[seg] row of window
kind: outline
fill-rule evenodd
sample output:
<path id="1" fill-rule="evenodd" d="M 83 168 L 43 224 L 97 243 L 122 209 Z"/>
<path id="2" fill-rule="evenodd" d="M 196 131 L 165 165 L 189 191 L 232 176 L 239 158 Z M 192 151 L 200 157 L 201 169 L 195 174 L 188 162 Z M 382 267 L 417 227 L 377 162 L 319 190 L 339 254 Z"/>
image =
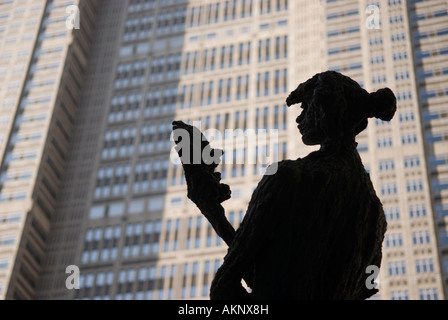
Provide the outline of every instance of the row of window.
<path id="1" fill-rule="evenodd" d="M 217 104 L 240 100 L 249 98 L 249 90 L 250 80 L 249 75 L 244 75 L 208 81 L 197 84 L 183 85 L 177 95 L 173 90 L 164 92 L 164 97 L 165 101 L 160 101 L 160 95 L 160 91 L 156 90 L 157 95 L 153 96 L 157 101 L 153 100 L 150 104 L 149 108 L 156 108 L 160 107 L 160 102 L 162 106 L 166 106 L 165 110 L 172 110 L 176 103 L 175 98 L 180 104 L 180 109 L 192 108 L 196 100 L 200 106 Z M 288 90 L 288 74 L 287 69 L 278 69 L 280 70 L 268 71 L 257 74 L 256 85 L 256 93 L 257 97 L 267 96 L 274 94 L 286 93 Z"/>
<path id="2" fill-rule="evenodd" d="M 422 89 L 420 92 L 420 98 L 423 100 L 428 100 L 433 98 L 440 97 L 448 96 L 448 88 L 441 88 L 439 89 L 434 89 L 430 90 L 426 89 Z"/>
<path id="3" fill-rule="evenodd" d="M 397 184 L 394 182 L 388 182 L 390 183 L 385 183 L 381 184 L 380 191 L 382 196 L 391 195 L 395 195 L 398 193 L 397 188 Z M 406 181 L 406 192 L 411 193 L 423 191 L 423 181 L 421 180 L 410 180 Z"/>
<path id="4" fill-rule="evenodd" d="M 14 192 L 0 192 L 0 203 L 10 202 L 15 201 L 20 201 L 25 200 L 27 196 L 27 192 L 25 191 L 18 191 Z"/>
<path id="5" fill-rule="evenodd" d="M 31 178 L 32 177 L 32 173 L 28 171 L 22 171 L 20 172 L 13 172 L 3 173 L 0 179 L 0 184 L 2 184 L 6 182 L 15 181 L 27 180 Z"/>
<path id="6" fill-rule="evenodd" d="M 0 247 L 6 246 L 10 246 L 15 244 L 16 240 L 16 235 L 1 235 L 0 238 Z"/>
<path id="7" fill-rule="evenodd" d="M 142 60 L 138 61 L 125 63 L 122 63 L 117 66 L 117 70 L 115 82 L 115 88 L 119 88 L 131 86 L 135 86 L 143 84 L 145 79 L 145 74 L 147 66 L 147 60 Z"/>
<path id="8" fill-rule="evenodd" d="M 423 289 L 419 289 L 418 293 L 419 295 L 419 299 L 422 300 L 438 300 L 438 290 L 435 288 L 425 288 Z M 390 292 L 390 299 L 393 300 L 409 300 L 409 291 L 407 290 L 395 290 Z"/>
<path id="9" fill-rule="evenodd" d="M 427 143 L 431 144 L 441 142 L 448 141 L 448 133 L 446 132 L 427 132 L 425 136 L 426 139 L 425 139 Z"/>
<path id="10" fill-rule="evenodd" d="M 434 264 L 433 259 L 429 258 L 430 259 L 419 259 L 415 260 L 415 269 L 417 274 L 422 273 L 430 273 L 434 271 Z M 404 275 L 406 274 L 406 265 L 405 261 L 396 261 L 392 262 L 388 262 L 387 268 L 389 276 Z"/>
<path id="11" fill-rule="evenodd" d="M 333 66 L 329 68 L 330 70 L 343 73 L 349 71 L 358 70 L 362 69 L 362 62 L 355 62 L 357 63 L 352 63 L 343 65 Z M 361 83 L 360 84 L 361 86 Z"/>
<path id="12" fill-rule="evenodd" d="M 444 76 L 448 75 L 448 67 L 445 67 L 441 68 L 432 70 L 424 69 L 420 69 L 417 74 L 418 78 L 421 80 L 428 78 L 439 76 Z"/>
<path id="13" fill-rule="evenodd" d="M 333 48 L 328 49 L 328 55 L 345 54 L 361 50 L 361 45 L 359 44 L 355 44 L 353 45 L 348 45 L 343 47 L 339 47 Z"/>
<path id="14" fill-rule="evenodd" d="M 95 199 L 112 196 L 122 196 L 126 194 L 128 190 L 128 182 L 129 176 L 131 172 L 131 165 L 119 165 L 112 167 L 112 166 L 100 168 L 98 171 L 96 187 L 94 193 L 94 197 Z"/>
<path id="15" fill-rule="evenodd" d="M 231 45 L 206 49 L 202 51 L 187 52 L 184 57 L 185 65 L 182 73 L 186 75 L 192 73 L 212 71 L 218 68 L 223 69 L 232 67 L 235 65 L 241 66 L 250 64 L 252 43 L 250 42 L 242 42 L 236 45 Z M 152 59 L 150 78 L 151 82 L 164 80 L 179 77 L 181 57 L 180 53 L 174 55 L 157 57 Z M 288 53 L 288 36 L 277 36 L 277 37 L 265 39 L 258 42 L 258 62 L 266 62 L 272 59 L 279 60 L 287 57 Z"/>
<path id="16" fill-rule="evenodd" d="M 448 10 L 446 9 L 442 9 L 444 10 L 440 10 L 432 12 L 427 12 L 419 14 L 415 13 L 411 14 L 411 21 L 414 22 L 420 21 L 428 19 L 432 19 L 444 17 L 448 15 Z"/>
<path id="17" fill-rule="evenodd" d="M 388 5 L 390 6 L 401 5 L 401 0 L 388 0 Z M 326 0 L 326 3 L 334 3 L 339 1 L 341 0 Z M 374 3 L 378 6 L 379 6 L 379 2 Z"/>
<path id="18" fill-rule="evenodd" d="M 436 168 L 436 167 L 448 165 L 448 154 L 441 154 L 443 155 L 438 155 L 430 156 L 429 159 L 429 164 L 430 168 Z"/>
<path id="19" fill-rule="evenodd" d="M 177 97 L 180 104 L 180 109 L 191 108 L 197 103 L 201 106 L 225 103 L 249 98 L 249 91 L 250 79 L 248 74 L 243 76 L 229 77 L 229 78 L 213 80 L 197 84 L 183 85 L 182 88 Z M 151 105 L 157 106 L 154 101 Z M 277 81 L 276 85 L 280 85 Z"/>
<path id="20" fill-rule="evenodd" d="M 424 204 L 416 204 L 418 205 L 413 205 L 409 206 L 409 217 L 413 219 L 414 218 L 426 217 L 427 216 L 427 212 L 426 207 Z M 400 212 L 399 208 L 395 207 L 391 208 L 385 208 L 384 211 L 387 221 L 391 221 L 400 219 Z"/>
<path id="21" fill-rule="evenodd" d="M 448 190 L 448 179 L 433 179 L 432 184 L 432 190 L 435 192 L 441 192 L 445 190 Z"/>
<path id="22" fill-rule="evenodd" d="M 212 80 L 195 84 L 184 85 L 180 87 L 170 87 L 163 89 L 154 89 L 148 92 L 145 111 L 145 117 L 155 115 L 174 112 L 177 104 L 179 104 L 180 109 L 191 108 L 196 102 L 200 106 L 217 104 L 240 100 L 249 98 L 249 90 L 250 80 L 249 75 L 241 75 L 222 79 Z M 268 96 L 271 94 L 287 93 L 288 89 L 288 78 L 287 69 L 271 71 L 257 74 L 256 91 L 258 97 Z M 139 117 L 139 104 L 141 100 L 141 95 L 138 96 L 138 100 L 130 101 L 125 95 L 113 98 L 109 118 L 110 123 L 116 122 L 134 120 Z M 118 80 L 119 86 L 129 84 L 126 78 L 125 82 Z"/>
<path id="23" fill-rule="evenodd" d="M 408 134 L 403 134 L 401 137 L 401 144 L 404 145 L 415 144 L 418 142 L 418 138 L 416 133 L 406 133 Z M 380 148 L 385 148 L 392 147 L 393 145 L 393 140 L 391 136 L 385 136 L 377 138 L 377 148 L 382 149 Z"/>
<path id="24" fill-rule="evenodd" d="M 341 29 L 333 30 L 327 32 L 327 37 L 330 38 L 337 37 L 335 36 L 350 34 L 359 33 L 360 31 L 360 27 L 358 26 L 353 26 L 349 27 L 345 27 Z"/>
<path id="25" fill-rule="evenodd" d="M 395 170 L 395 160 L 393 159 L 387 159 L 385 160 L 380 160 L 379 163 L 379 170 L 380 172 L 391 171 Z M 419 156 L 410 156 L 404 158 L 404 168 L 411 168 L 420 167 L 421 164 Z"/>
<path id="26" fill-rule="evenodd" d="M 156 31 L 158 35 L 166 33 L 184 31 L 187 17 L 189 27 L 194 27 L 222 22 L 231 21 L 240 18 L 252 17 L 254 0 L 233 0 L 231 1 L 224 1 L 206 5 L 192 7 L 188 10 L 185 8 L 175 10 L 167 9 L 162 9 L 157 18 L 157 26 Z M 135 40 L 137 37 L 142 38 L 150 36 L 156 20 L 151 16 L 147 16 L 140 19 L 136 18 L 129 19 L 126 23 L 125 36 L 124 41 Z M 261 0 L 259 3 L 260 15 L 267 14 L 276 11 L 283 11 L 288 9 L 288 0 Z M 155 2 L 146 2 L 142 4 L 140 3 L 131 4 L 128 8 L 128 12 L 140 12 L 140 10 L 149 10 L 155 8 Z M 162 7 L 166 4 L 160 3 Z"/>
<path id="27" fill-rule="evenodd" d="M 126 22 L 123 37 L 123 42 L 146 39 L 152 36 L 155 28 L 155 36 L 164 35 L 170 33 L 182 32 L 185 30 L 186 10 L 184 7 L 183 9 L 179 9 L 160 12 L 157 18 L 157 24 L 155 24 L 156 16 L 146 16 L 128 19 Z"/>
<path id="28" fill-rule="evenodd" d="M 223 179 L 230 178 L 243 177 L 247 175 L 246 166 L 251 165 L 253 169 L 253 174 L 258 175 L 261 171 L 265 170 L 267 165 L 286 158 L 287 147 L 286 143 L 275 143 L 274 145 L 268 144 L 261 144 L 255 147 L 252 155 L 254 159 L 249 159 L 247 148 L 227 150 L 222 159 L 225 164 L 219 169 Z M 132 184 L 132 193 L 144 193 L 153 190 L 158 190 L 166 188 L 168 183 L 167 179 L 169 163 L 169 159 L 137 163 L 134 178 Z M 121 196 L 125 195 L 128 190 L 130 177 L 130 167 L 126 166 L 126 172 L 115 172 L 113 167 L 102 168 L 99 170 L 97 184 L 94 193 L 95 199 Z M 139 153 L 146 153 L 164 149 L 169 150 L 172 145 L 168 132 L 164 140 L 156 140 L 144 141 L 150 138 L 150 136 L 145 136 L 145 140 L 141 141 L 139 148 Z M 103 150 L 103 158 L 127 156 L 128 151 L 134 147 L 133 146 L 126 145 L 118 147 L 111 147 Z M 170 182 L 172 186 L 185 183 L 183 173 L 174 167 L 173 175 Z M 229 163 L 228 157 L 233 163 Z"/>
<path id="29" fill-rule="evenodd" d="M 5 224 L 10 224 L 20 222 L 22 218 L 23 214 L 20 212 L 13 212 L 9 213 L 6 213 L 0 214 L 0 225 Z"/>
<path id="30" fill-rule="evenodd" d="M 132 154 L 133 150 L 133 146 L 137 132 L 136 128 L 126 128 L 106 131 L 102 156 L 105 159 L 128 156 Z M 149 153 L 158 150 L 166 150 L 171 148 L 170 135 L 172 129 L 170 122 L 163 122 L 158 124 L 154 123 L 143 126 L 141 130 L 139 153 Z M 255 118 L 256 129 L 262 128 L 266 130 L 270 128 L 277 130 L 287 130 L 287 113 L 286 106 L 280 107 L 278 104 L 272 107 L 257 108 Z M 227 113 L 224 115 L 218 114 L 213 124 L 217 130 L 231 127 L 236 128 L 247 129 L 248 111 L 236 111 L 232 117 L 232 123 L 230 123 L 231 114 Z M 205 129 L 210 129 L 212 125 L 211 116 L 205 116 L 197 120 L 201 123 L 204 119 Z M 110 119 L 112 114 L 116 115 L 118 113 L 110 113 Z M 122 117 L 115 117 L 119 121 Z"/>
<path id="31" fill-rule="evenodd" d="M 401 233 L 395 233 L 391 234 L 386 234 L 384 243 L 387 248 L 402 247 L 403 245 L 403 237 Z M 412 233 L 412 239 L 413 245 L 419 245 L 426 244 L 430 243 L 430 236 L 428 231 L 418 231 Z M 448 245 L 448 231 L 443 230 L 439 232 L 438 239 L 439 237 L 439 244 L 444 245 Z M 434 269 L 421 267 L 421 269 L 417 268 L 417 272 L 432 272 Z"/>
<path id="32" fill-rule="evenodd" d="M 87 299 L 92 298 L 96 300 L 102 299 L 107 300 L 111 299 L 118 300 L 162 300 L 178 298 L 184 299 L 188 298 L 205 297 L 209 296 L 209 285 L 214 275 L 220 266 L 222 261 L 216 259 L 199 262 L 195 261 L 178 265 L 173 264 L 169 265 L 122 269 L 116 274 L 110 271 L 96 273 L 81 274 L 79 283 L 81 290 L 76 291 L 75 299 Z M 174 296 L 174 279 L 179 279 L 181 287 L 181 291 Z M 112 294 L 111 289 L 114 282 L 117 283 L 116 295 L 111 297 Z"/>
<path id="33" fill-rule="evenodd" d="M 359 14 L 359 11 L 356 7 L 355 9 L 351 9 L 344 11 L 340 12 L 328 13 L 326 17 L 328 19 L 326 20 L 331 20 L 339 18 L 343 18 L 345 17 L 357 15 Z"/>
<path id="34" fill-rule="evenodd" d="M 413 36 L 416 41 L 419 41 L 423 39 L 428 39 L 439 36 L 444 36 L 448 35 L 448 28 L 442 28 L 437 30 L 422 32 L 423 31 L 413 33 Z"/>
<path id="35" fill-rule="evenodd" d="M 415 56 L 417 60 L 421 60 L 432 57 L 436 57 L 442 55 L 448 55 L 448 47 L 444 47 L 442 48 L 435 49 L 429 50 L 423 50 L 425 51 L 420 50 L 416 50 Z"/>
<path id="36" fill-rule="evenodd" d="M 189 26 L 194 27 L 216 23 L 230 21 L 241 18 L 251 17 L 253 13 L 254 1 L 252 0 L 233 0 L 229 1 L 223 1 L 212 4 L 189 8 Z M 284 11 L 288 9 L 288 0 L 258 0 L 260 15 L 268 14 L 270 13 Z"/>
<path id="37" fill-rule="evenodd" d="M 184 69 L 182 70 L 183 74 L 212 71 L 219 67 L 221 69 L 230 68 L 236 65 L 250 64 L 251 54 L 251 42 L 243 42 L 235 45 L 224 46 L 217 48 L 206 49 L 202 51 L 187 52 L 184 57 L 185 65 Z M 156 57 L 151 60 L 149 82 L 155 82 L 165 81 L 178 78 L 180 74 L 181 58 L 181 54 L 172 54 L 172 55 Z M 140 85 L 144 82 L 145 72 L 147 65 L 147 60 L 124 63 L 118 65 L 115 83 L 115 88 L 120 88 Z M 276 60 L 286 58 L 288 54 L 288 40 L 287 36 L 281 36 L 270 39 L 259 40 L 258 49 L 258 61 L 263 62 L 270 61 L 271 57 Z"/>
<path id="38" fill-rule="evenodd" d="M 161 252 L 166 252 L 182 250 L 191 250 L 206 247 L 221 246 L 223 243 L 220 237 L 216 235 L 210 223 L 204 220 L 202 216 L 180 219 L 167 220 L 162 224 L 161 220 L 139 223 L 128 224 L 125 229 L 125 233 L 123 236 L 123 246 L 120 254 L 118 252 L 119 241 L 122 231 L 122 227 L 118 225 L 104 228 L 89 229 L 86 233 L 84 248 L 81 260 L 83 264 L 101 261 L 108 261 L 117 259 L 119 254 L 121 258 L 130 258 L 142 256 L 155 255 Z M 228 221 L 237 228 L 243 219 L 244 211 L 237 212 L 232 211 L 228 213 Z M 181 229 L 186 231 L 180 235 Z M 205 237 L 203 237 L 203 228 L 205 233 Z M 114 207 L 108 210 L 114 210 Z"/>
<path id="39" fill-rule="evenodd" d="M 98 205 L 90 207 L 89 215 L 89 219 L 93 220 L 100 219 L 107 217 L 114 217 L 123 216 L 126 212 L 130 214 L 136 214 L 146 212 L 154 212 L 163 210 L 165 198 L 161 197 L 151 197 L 146 204 L 145 200 L 134 200 L 129 203 L 126 209 L 124 202 L 111 202 L 106 205 Z"/>

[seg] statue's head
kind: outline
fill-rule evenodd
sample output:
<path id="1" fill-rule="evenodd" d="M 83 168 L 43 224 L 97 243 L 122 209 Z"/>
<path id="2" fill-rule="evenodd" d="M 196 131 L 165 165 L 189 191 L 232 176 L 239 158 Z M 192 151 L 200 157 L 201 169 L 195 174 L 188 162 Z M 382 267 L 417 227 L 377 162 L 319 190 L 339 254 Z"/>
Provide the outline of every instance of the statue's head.
<path id="1" fill-rule="evenodd" d="M 389 122 L 393 117 L 397 109 L 395 94 L 388 88 L 382 89 L 370 94 L 355 81 L 337 72 L 328 71 L 316 75 L 304 83 L 300 84 L 289 96 L 286 101 L 288 106 L 300 103 L 303 111 L 297 119 L 298 127 L 302 135 L 303 142 L 308 145 L 313 145 L 327 143 L 344 143 L 344 141 L 353 141 L 356 135 L 365 129 L 368 123 L 367 119 L 374 117 Z"/>

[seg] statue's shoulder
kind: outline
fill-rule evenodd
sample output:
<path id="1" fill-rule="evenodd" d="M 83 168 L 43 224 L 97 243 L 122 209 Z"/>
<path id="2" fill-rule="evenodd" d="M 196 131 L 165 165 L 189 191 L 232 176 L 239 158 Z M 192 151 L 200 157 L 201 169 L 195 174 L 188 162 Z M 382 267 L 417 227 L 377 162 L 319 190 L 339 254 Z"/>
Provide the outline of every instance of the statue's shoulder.
<path id="1" fill-rule="evenodd" d="M 306 174 L 306 169 L 307 163 L 300 158 L 295 160 L 284 160 L 270 165 L 266 170 L 265 177 L 270 177 L 274 179 L 278 179 L 291 180 L 289 179 L 298 180 L 304 174 Z"/>

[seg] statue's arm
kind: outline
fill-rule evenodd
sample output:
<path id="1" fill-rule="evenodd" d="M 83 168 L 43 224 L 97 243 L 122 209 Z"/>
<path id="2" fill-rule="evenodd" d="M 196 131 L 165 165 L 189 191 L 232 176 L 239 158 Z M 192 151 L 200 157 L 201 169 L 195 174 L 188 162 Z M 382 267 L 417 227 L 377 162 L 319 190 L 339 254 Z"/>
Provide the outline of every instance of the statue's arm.
<path id="1" fill-rule="evenodd" d="M 225 216 L 225 211 L 221 203 L 231 198 L 231 191 L 229 186 L 221 183 L 221 174 L 215 171 L 221 160 L 222 150 L 213 149 L 203 134 L 197 128 L 180 121 L 175 121 L 173 124 L 173 133 L 177 151 L 181 160 L 187 184 L 187 197 L 195 203 L 203 215 L 205 216 L 219 236 L 230 246 L 235 234 L 235 230 Z"/>
<path id="2" fill-rule="evenodd" d="M 211 299 L 248 299 L 251 297 L 242 286 L 241 279 L 247 279 L 251 272 L 256 259 L 262 258 L 263 250 L 268 242 L 271 234 L 282 231 L 277 230 L 278 225 L 286 214 L 290 213 L 290 206 L 287 202 L 294 196 L 295 184 L 298 175 L 293 175 L 290 169 L 286 169 L 280 165 L 277 173 L 270 176 L 264 176 L 255 190 L 251 200 L 246 214 L 241 225 L 237 231 L 233 242 L 229 249 L 222 266 L 218 271 L 213 281 L 211 288 Z"/>

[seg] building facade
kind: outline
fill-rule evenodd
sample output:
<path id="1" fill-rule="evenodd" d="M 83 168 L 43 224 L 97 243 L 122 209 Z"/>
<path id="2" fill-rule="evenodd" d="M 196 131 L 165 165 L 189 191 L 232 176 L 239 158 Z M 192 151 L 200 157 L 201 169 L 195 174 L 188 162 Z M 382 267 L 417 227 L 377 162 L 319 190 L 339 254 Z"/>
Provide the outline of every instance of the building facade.
<path id="1" fill-rule="evenodd" d="M 181 167 L 172 155 L 171 121 L 181 120 L 195 124 L 215 136 L 221 135 L 225 152 L 224 163 L 219 169 L 232 190 L 232 199 L 224 203 L 228 219 L 236 228 L 242 219 L 253 191 L 269 163 L 304 156 L 313 149 L 303 146 L 295 124 L 299 109 L 286 109 L 284 102 L 290 91 L 316 73 L 329 69 L 341 72 L 353 78 L 369 91 L 389 86 L 398 97 L 398 113 L 391 122 L 371 121 L 368 128 L 358 136 L 358 149 L 384 207 L 389 226 L 384 242 L 378 299 L 445 299 L 448 293 L 447 172 L 446 116 L 447 112 L 448 18 L 446 1 L 362 0 L 233 0 L 229 1 L 181 0 L 110 0 L 80 4 L 81 28 L 68 32 L 64 25 L 63 53 L 58 54 L 56 39 L 46 46 L 28 43 L 30 57 L 22 61 L 27 73 L 8 69 L 18 68 L 18 63 L 1 63 L 7 43 L 12 42 L 7 32 L 14 24 L 9 16 L 0 16 L 0 34 L 6 44 L 0 47 L 0 72 L 20 78 L 15 92 L 13 79 L 5 77 L 4 84 L 14 88 L 0 91 L 3 107 L 1 117 L 4 122 L 2 175 L 0 235 L 0 297 L 15 299 L 207 299 L 211 281 L 226 252 L 226 246 L 186 196 L 186 186 Z M 29 122 L 41 131 L 43 143 L 36 161 L 30 163 L 31 178 L 21 178 L 23 156 L 7 162 L 7 151 L 17 139 L 13 128 L 24 125 L 26 134 Z M 39 60 L 73 66 L 76 78 L 59 65 L 58 80 L 49 84 L 54 77 L 29 77 L 33 67 L 31 55 Z M 66 24 L 68 1 L 43 2 L 35 23 L 52 24 L 48 17 L 54 14 L 60 24 Z M 26 121 L 16 115 L 21 105 L 35 108 L 43 103 L 48 127 L 39 124 L 39 117 Z M 66 268 L 69 264 L 80 268 L 80 289 L 68 289 Z M 3 6 L 13 16 L 21 5 L 31 11 L 38 4 L 25 5 L 25 1 L 4 1 Z M 252 134 L 255 140 L 238 139 L 226 129 L 239 129 Z M 46 30 L 29 24 L 35 38 L 47 41 Z M 88 37 L 85 50 L 76 51 L 78 37 Z M 30 151 L 39 143 L 29 143 L 19 150 Z M 80 65 L 64 62 L 72 57 L 81 61 Z M 54 94 L 41 102 L 42 92 Z M 26 266 L 35 259 L 38 248 L 37 265 Z M 27 194 L 16 199 L 16 190 Z M 53 114 L 65 115 L 59 122 Z"/>
<path id="2" fill-rule="evenodd" d="M 30 299 L 36 296 L 36 285 L 41 275 L 47 239 L 50 233 L 51 221 L 55 215 L 56 200 L 58 196 L 66 159 L 69 155 L 69 143 L 83 80 L 83 75 L 87 60 L 96 6 L 96 1 L 75 1 L 76 7 L 84 17 L 80 32 L 75 32 L 67 26 L 67 1 L 1 1 L 0 35 L 2 43 L 0 50 L 0 72 L 2 76 L 2 89 L 0 95 L 2 106 L 0 113 L 2 126 L 0 136 L 1 142 L 0 153 L 2 161 L 1 167 L 0 216 L 0 298 L 13 299 Z"/>

